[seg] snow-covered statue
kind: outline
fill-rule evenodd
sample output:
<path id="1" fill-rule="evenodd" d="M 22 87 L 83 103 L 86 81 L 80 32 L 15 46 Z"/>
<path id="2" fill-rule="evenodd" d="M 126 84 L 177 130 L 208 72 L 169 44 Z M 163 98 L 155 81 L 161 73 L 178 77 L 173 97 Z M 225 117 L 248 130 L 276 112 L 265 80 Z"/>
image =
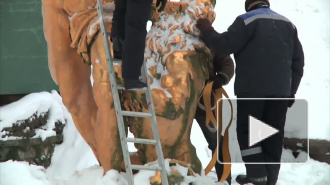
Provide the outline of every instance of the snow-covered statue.
<path id="1" fill-rule="evenodd" d="M 102 38 L 100 32 L 95 0 L 65 0 L 61 1 L 47 0 L 42 0 L 44 27 L 44 32 L 48 45 L 48 59 L 52 77 L 59 86 L 63 101 L 70 113 L 79 132 L 92 149 L 97 159 L 103 167 L 105 172 L 111 169 L 121 170 L 123 161 L 114 107 Z M 199 32 L 195 26 L 197 19 L 201 17 L 206 17 L 212 22 L 215 18 L 213 7 L 215 0 L 184 0 L 180 2 L 168 2 L 164 12 L 159 13 L 153 8 L 151 19 L 153 23 L 146 40 L 145 59 L 152 91 L 160 133 L 161 142 L 165 158 L 175 159 L 191 165 L 192 169 L 197 173 L 201 173 L 201 164 L 197 156 L 195 147 L 191 144 L 190 137 L 191 128 L 198 100 L 207 78 L 211 59 L 209 51 L 199 39 Z M 148 112 L 143 92 L 121 91 L 122 105 L 127 110 Z M 125 123 L 136 138 L 152 138 L 150 120 L 141 118 L 125 118 Z M 137 145 L 138 152 L 132 156 L 132 163 L 143 164 L 156 160 L 157 156 L 153 145 Z M 121 65 L 115 66 L 118 84 L 122 82 L 121 73 Z M 109 25 L 107 30 L 111 30 L 112 12 L 108 11 L 105 22 Z M 104 6 L 110 9 L 114 8 L 113 0 L 104 0 Z M 92 73 L 93 83 L 89 80 Z"/>

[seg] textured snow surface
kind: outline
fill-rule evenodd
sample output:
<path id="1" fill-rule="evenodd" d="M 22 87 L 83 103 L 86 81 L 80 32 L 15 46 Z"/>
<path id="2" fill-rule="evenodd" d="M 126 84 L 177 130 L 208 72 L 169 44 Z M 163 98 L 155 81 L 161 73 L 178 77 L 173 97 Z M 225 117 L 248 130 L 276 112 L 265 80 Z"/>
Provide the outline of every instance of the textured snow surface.
<path id="1" fill-rule="evenodd" d="M 30 94 L 24 97 L 18 101 L 2 107 L 0 107 L 0 140 L 4 140 L 18 138 L 13 136 L 7 137 L 1 137 L 7 133 L 1 130 L 6 127 L 11 127 L 14 123 L 18 124 L 36 114 L 36 116 L 44 115 L 48 110 L 50 113 L 46 125 L 39 129 L 36 129 L 36 134 L 33 138 L 41 137 L 43 140 L 50 136 L 54 136 L 57 134 L 53 130 L 55 127 L 55 122 L 59 121 L 65 124 L 64 115 L 64 110 L 65 108 L 62 103 L 61 98 L 55 90 L 51 94 L 47 92 L 35 93 Z"/>

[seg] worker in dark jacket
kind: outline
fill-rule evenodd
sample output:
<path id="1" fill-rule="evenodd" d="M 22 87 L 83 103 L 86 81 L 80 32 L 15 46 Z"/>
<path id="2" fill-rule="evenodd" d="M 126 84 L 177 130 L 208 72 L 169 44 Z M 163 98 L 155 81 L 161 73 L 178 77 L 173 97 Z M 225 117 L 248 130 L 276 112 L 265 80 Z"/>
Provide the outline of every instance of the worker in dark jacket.
<path id="1" fill-rule="evenodd" d="M 210 79 L 207 80 L 209 81 L 213 81 L 213 84 L 212 89 L 217 89 L 229 83 L 229 82 L 233 76 L 234 72 L 234 64 L 232 59 L 229 55 L 225 56 L 215 55 L 213 58 L 213 69 L 214 73 L 210 72 Z M 206 120 L 206 114 L 204 104 L 201 97 L 200 102 L 196 110 L 195 118 L 198 123 L 209 146 L 208 146 L 210 150 L 214 153 L 216 149 L 218 144 L 217 141 L 217 132 L 215 132 L 211 130 L 207 127 L 205 122 Z M 223 172 L 223 164 L 216 162 L 215 167 L 217 175 L 219 182 Z M 231 175 L 229 175 L 227 179 L 226 179 L 229 184 L 231 184 Z M 222 152 L 218 152 L 220 161 L 221 160 L 223 160 L 221 156 Z M 210 105 L 213 107 L 214 105 L 215 104 Z M 222 147 L 219 147 L 220 151 Z M 212 100 L 212 104 L 214 100 L 215 99 Z M 215 111 L 214 114 L 216 114 Z"/>
<path id="2" fill-rule="evenodd" d="M 234 88 L 237 98 L 293 98 L 290 100 L 240 100 L 237 103 L 237 135 L 242 157 L 244 162 L 259 163 L 261 164 L 246 164 L 246 169 L 247 175 L 241 175 L 237 176 L 236 181 L 240 184 L 252 183 L 258 185 L 276 185 L 279 172 L 284 133 L 284 128 L 287 110 L 294 102 L 294 98 L 303 75 L 304 57 L 302 46 L 298 38 L 297 30 L 293 23 L 285 17 L 277 13 L 270 9 L 270 4 L 268 0 L 246 0 L 245 5 L 246 13 L 237 17 L 233 24 L 224 33 L 220 34 L 215 31 L 207 19 L 198 19 L 197 26 L 202 34 L 202 39 L 209 48 L 215 53 L 222 55 L 234 54 L 236 65 L 236 74 Z M 252 146 L 248 145 L 249 137 L 248 133 L 249 129 L 249 123 L 248 118 L 250 115 L 258 119 L 279 130 L 278 133 Z M 277 164 L 262 164 L 266 162 L 279 163 Z"/>
<path id="3" fill-rule="evenodd" d="M 147 86 L 145 83 L 139 80 L 141 70 L 140 70 L 144 60 L 144 54 L 146 34 L 147 32 L 146 30 L 147 22 L 149 19 L 152 0 L 115 0 L 115 9 L 113 19 L 111 34 L 111 38 L 113 45 L 114 58 L 123 59 L 122 64 L 122 72 L 124 83 L 126 89 L 139 89 Z M 159 7 L 159 11 L 163 11 L 166 5 L 167 0 L 157 0 L 156 6 Z"/>

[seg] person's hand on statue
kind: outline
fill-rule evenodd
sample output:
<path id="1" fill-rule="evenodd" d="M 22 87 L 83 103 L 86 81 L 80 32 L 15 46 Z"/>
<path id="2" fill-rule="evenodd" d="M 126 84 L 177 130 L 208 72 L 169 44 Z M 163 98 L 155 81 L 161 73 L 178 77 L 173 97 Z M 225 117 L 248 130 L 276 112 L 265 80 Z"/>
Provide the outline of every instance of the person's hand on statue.
<path id="1" fill-rule="evenodd" d="M 214 28 L 212 27 L 212 23 L 206 18 L 199 18 L 197 21 L 196 27 L 200 30 L 202 34 L 206 31 L 213 30 Z"/>
<path id="2" fill-rule="evenodd" d="M 158 11 L 160 12 L 164 10 L 166 6 L 167 2 L 167 0 L 157 0 L 156 5 L 156 7 L 159 7 L 161 3 L 161 6 Z"/>

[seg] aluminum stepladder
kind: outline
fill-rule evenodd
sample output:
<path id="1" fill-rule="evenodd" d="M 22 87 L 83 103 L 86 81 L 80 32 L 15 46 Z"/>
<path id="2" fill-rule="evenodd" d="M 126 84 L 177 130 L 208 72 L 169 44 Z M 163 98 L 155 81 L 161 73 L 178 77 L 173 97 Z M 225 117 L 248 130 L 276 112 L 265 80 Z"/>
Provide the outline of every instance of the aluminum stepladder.
<path id="1" fill-rule="evenodd" d="M 136 112 L 128 111 L 124 111 L 121 109 L 121 105 L 118 93 L 118 87 L 116 82 L 112 59 L 110 49 L 110 45 L 108 39 L 108 35 L 105 23 L 104 13 L 102 3 L 103 0 L 97 0 L 97 9 L 99 18 L 102 37 L 105 50 L 106 57 L 108 68 L 111 85 L 112 92 L 114 101 L 114 106 L 116 113 L 117 121 L 121 144 L 126 171 L 128 178 L 128 185 L 134 185 L 134 179 L 133 175 L 132 170 L 145 170 L 160 171 L 162 179 L 162 185 L 168 185 L 168 181 L 162 149 L 160 139 L 158 126 L 156 118 L 155 110 L 152 98 L 148 77 L 146 66 L 144 63 L 144 66 L 147 79 L 147 88 L 144 88 L 146 95 L 147 104 L 149 113 Z M 152 166 L 132 165 L 130 159 L 127 142 L 137 143 L 142 144 L 148 144 L 155 145 L 156 151 L 158 158 L 158 166 Z M 123 118 L 123 116 L 127 116 L 147 118 L 151 118 L 151 123 L 154 139 L 130 138 L 126 137 L 125 128 Z"/>

